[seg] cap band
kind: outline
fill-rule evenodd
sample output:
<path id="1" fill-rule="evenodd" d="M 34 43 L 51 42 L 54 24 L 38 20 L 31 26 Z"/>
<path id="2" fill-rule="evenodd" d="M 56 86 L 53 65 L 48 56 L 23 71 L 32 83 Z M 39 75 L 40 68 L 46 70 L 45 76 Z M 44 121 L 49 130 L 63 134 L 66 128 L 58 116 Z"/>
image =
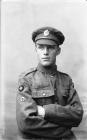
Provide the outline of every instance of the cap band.
<path id="1" fill-rule="evenodd" d="M 48 35 L 44 35 L 44 33 L 37 35 L 35 39 L 35 43 L 37 40 L 44 39 L 52 40 L 55 41 L 58 45 L 59 43 L 58 37 L 57 39 L 54 35 L 53 35 L 49 33 Z"/>
<path id="2" fill-rule="evenodd" d="M 41 40 L 37 40 L 36 43 L 39 44 L 48 45 L 53 46 L 54 45 L 58 45 L 56 41 L 47 39 L 39 39 Z"/>

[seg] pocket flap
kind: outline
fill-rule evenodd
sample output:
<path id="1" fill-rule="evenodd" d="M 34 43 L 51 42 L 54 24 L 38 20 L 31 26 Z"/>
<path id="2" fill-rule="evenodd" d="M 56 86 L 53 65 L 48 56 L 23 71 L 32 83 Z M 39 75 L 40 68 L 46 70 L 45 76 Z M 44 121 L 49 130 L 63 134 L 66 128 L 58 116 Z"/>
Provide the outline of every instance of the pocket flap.
<path id="1" fill-rule="evenodd" d="M 54 96 L 54 92 L 50 90 L 33 90 L 32 93 L 32 97 L 35 98 L 40 98 L 47 97 Z"/>

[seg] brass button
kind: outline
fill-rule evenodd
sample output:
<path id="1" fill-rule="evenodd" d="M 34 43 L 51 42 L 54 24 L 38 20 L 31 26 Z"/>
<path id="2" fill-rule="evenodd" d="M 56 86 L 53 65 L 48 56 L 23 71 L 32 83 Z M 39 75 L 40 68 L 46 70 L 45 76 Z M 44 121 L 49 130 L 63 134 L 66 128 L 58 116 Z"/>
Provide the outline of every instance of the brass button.
<path id="1" fill-rule="evenodd" d="M 43 93 L 43 97 L 44 96 L 47 94 Z"/>
<path id="2" fill-rule="evenodd" d="M 52 74 L 51 77 L 54 77 Z"/>
<path id="3" fill-rule="evenodd" d="M 56 88 L 53 90 L 56 91 Z"/>

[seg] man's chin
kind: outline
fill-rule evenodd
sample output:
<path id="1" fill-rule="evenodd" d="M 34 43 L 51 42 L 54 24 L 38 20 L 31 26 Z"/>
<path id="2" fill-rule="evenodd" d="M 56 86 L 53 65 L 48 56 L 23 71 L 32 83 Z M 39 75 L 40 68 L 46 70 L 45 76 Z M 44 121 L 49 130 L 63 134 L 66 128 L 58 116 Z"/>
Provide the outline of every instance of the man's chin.
<path id="1" fill-rule="evenodd" d="M 41 64 L 43 65 L 42 66 L 46 67 L 47 66 L 51 66 L 53 64 L 45 62 Z"/>

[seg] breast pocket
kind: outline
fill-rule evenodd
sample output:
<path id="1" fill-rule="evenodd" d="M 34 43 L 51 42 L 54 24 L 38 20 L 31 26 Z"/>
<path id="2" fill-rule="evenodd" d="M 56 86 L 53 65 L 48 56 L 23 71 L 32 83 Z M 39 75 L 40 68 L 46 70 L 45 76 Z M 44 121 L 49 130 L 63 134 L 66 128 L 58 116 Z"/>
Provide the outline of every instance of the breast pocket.
<path id="1" fill-rule="evenodd" d="M 58 98 L 58 104 L 63 105 L 63 106 L 67 105 L 67 102 L 69 94 L 69 88 L 65 86 L 62 86 L 62 87 L 58 89 L 58 94 L 57 92 Z"/>
<path id="2" fill-rule="evenodd" d="M 64 87 L 62 91 L 62 96 L 64 104 L 65 106 L 67 103 L 68 98 L 69 96 L 69 88 L 68 87 Z"/>
<path id="3" fill-rule="evenodd" d="M 68 97 L 69 93 L 69 88 L 68 87 L 64 87 L 63 89 L 62 96 Z"/>
<path id="4" fill-rule="evenodd" d="M 54 102 L 54 92 L 50 90 L 46 89 L 41 89 L 39 90 L 33 89 L 32 93 L 32 97 L 36 102 L 37 104 L 42 106 L 45 105 L 50 104 Z"/>

